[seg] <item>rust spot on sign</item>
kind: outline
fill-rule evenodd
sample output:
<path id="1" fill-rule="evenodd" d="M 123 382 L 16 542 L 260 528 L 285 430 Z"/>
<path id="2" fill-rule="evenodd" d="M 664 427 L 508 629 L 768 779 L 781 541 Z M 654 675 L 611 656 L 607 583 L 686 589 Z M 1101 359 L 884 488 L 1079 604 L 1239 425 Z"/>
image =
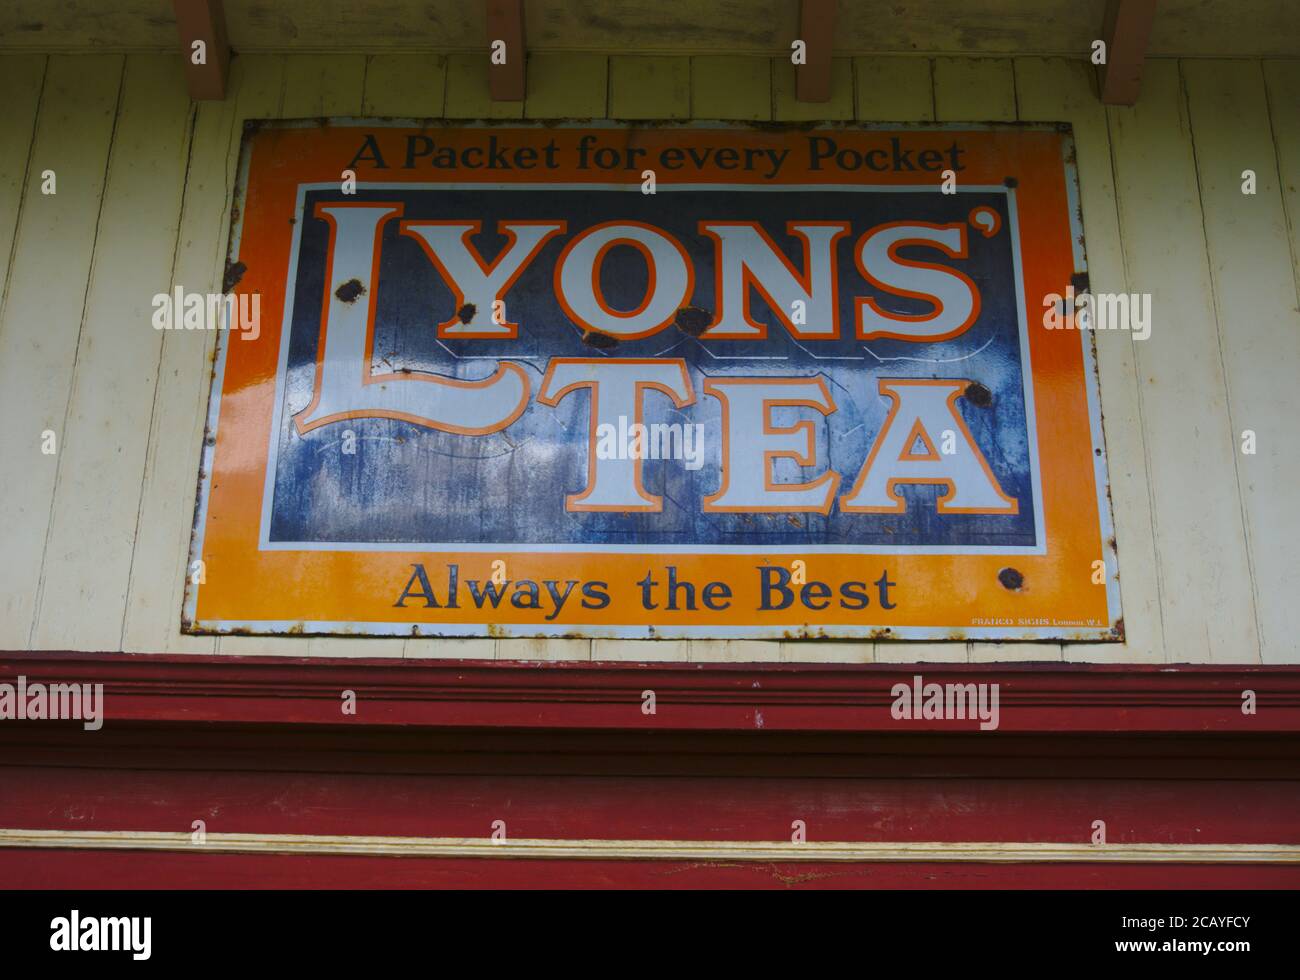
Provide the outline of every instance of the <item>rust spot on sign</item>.
<path id="1" fill-rule="evenodd" d="M 1019 591 L 1023 588 L 1024 578 L 1021 572 L 1011 567 L 1007 567 L 1000 570 L 998 574 L 998 580 L 1007 590 Z"/>
<path id="2" fill-rule="evenodd" d="M 241 280 L 247 270 L 247 266 L 242 262 L 236 262 L 234 263 L 228 263 L 223 277 L 222 292 L 228 294 Z"/>
<path id="3" fill-rule="evenodd" d="M 712 320 L 712 315 L 709 311 L 696 307 L 687 306 L 678 310 L 675 320 L 675 325 L 683 332 L 693 337 L 699 337 L 704 333 Z"/>
<path id="4" fill-rule="evenodd" d="M 987 387 L 978 382 L 973 382 L 964 390 L 965 397 L 973 404 L 979 407 L 988 407 L 992 401 L 992 393 Z"/>
<path id="5" fill-rule="evenodd" d="M 358 279 L 353 278 L 339 286 L 335 293 L 336 297 L 344 303 L 351 303 L 355 302 L 357 298 L 366 291 L 363 285 Z"/>
<path id="6" fill-rule="evenodd" d="M 475 304 L 471 303 L 466 303 L 457 311 L 457 315 L 460 321 L 465 324 L 471 323 L 477 312 Z"/>

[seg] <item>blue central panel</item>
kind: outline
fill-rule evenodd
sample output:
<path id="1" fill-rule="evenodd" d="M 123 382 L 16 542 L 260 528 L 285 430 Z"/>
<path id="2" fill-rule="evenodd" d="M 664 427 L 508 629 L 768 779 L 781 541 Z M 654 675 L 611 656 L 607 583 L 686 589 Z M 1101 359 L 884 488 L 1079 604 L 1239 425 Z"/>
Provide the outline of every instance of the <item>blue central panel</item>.
<path id="1" fill-rule="evenodd" d="M 1007 195 L 969 192 L 671 190 L 648 196 L 625 189 L 417 190 L 397 187 L 342 197 L 337 191 L 307 193 L 300 234 L 284 397 L 275 466 L 270 538 L 271 543 L 612 545 L 861 546 L 1023 547 L 1036 544 L 1033 491 Z M 472 240 L 488 263 L 506 246 L 498 221 L 567 221 L 568 233 L 552 238 L 524 270 L 506 297 L 507 319 L 520 325 L 517 340 L 440 340 L 437 327 L 456 316 L 453 294 L 416 241 L 390 221 L 383 228 L 372 370 L 381 373 L 406 370 L 468 380 L 486 378 L 501 358 L 525 365 L 533 385 L 529 407 L 508 429 L 486 436 L 460 436 L 387 419 L 350 419 L 298 435 L 290 419 L 311 401 L 324 295 L 329 227 L 313 215 L 317 203 L 402 202 L 404 218 L 479 221 L 484 232 Z M 827 418 L 812 409 L 777 408 L 772 417 L 779 426 L 810 419 L 818 430 L 818 468 L 778 459 L 773 470 L 779 483 L 812 480 L 828 468 L 840 473 L 842 494 L 854 481 L 890 408 L 877 389 L 878 378 L 965 378 L 983 387 L 957 403 L 965 422 L 1005 492 L 1020 501 L 1017 515 L 938 515 L 935 487 L 904 487 L 905 514 L 770 514 L 705 514 L 701 500 L 719 489 L 721 436 L 720 403 L 702 393 L 705 379 L 720 376 L 814 377 L 823 375 L 838 409 Z M 788 221 L 849 221 L 852 231 L 837 242 L 841 339 L 803 342 L 792 337 L 755 290 L 751 298 L 751 317 L 768 328 L 766 341 L 700 341 L 690 320 L 646 338 L 597 346 L 565 315 L 554 294 L 554 263 L 567 242 L 590 225 L 619 220 L 646 222 L 676 237 L 696 268 L 691 307 L 715 311 L 714 242 L 696 231 L 699 221 L 757 221 L 799 271 L 805 264 L 799 239 L 785 233 Z M 688 365 L 697 402 L 679 411 L 658 391 L 646 395 L 644 422 L 704 424 L 704 466 L 690 471 L 681 460 L 644 460 L 644 488 L 665 499 L 662 514 L 567 513 L 564 498 L 587 486 L 588 393 L 575 391 L 553 408 L 535 402 L 550 357 L 681 357 Z M 898 256 L 960 268 L 979 288 L 982 304 L 977 322 L 953 340 L 936 343 L 854 339 L 855 298 L 872 295 L 883 309 L 902 314 L 928 314 L 931 304 L 883 291 L 861 277 L 852 248 L 865 231 L 892 220 L 963 224 L 974 207 L 996 210 L 1002 229 L 989 239 L 968 226 L 969 258 L 952 261 L 936 249 L 903 245 Z M 621 246 L 609 250 L 600 279 L 605 298 L 617 310 L 635 309 L 644 297 L 648 275 L 640 252 Z M 355 434 L 355 454 L 340 451 L 345 428 Z"/>

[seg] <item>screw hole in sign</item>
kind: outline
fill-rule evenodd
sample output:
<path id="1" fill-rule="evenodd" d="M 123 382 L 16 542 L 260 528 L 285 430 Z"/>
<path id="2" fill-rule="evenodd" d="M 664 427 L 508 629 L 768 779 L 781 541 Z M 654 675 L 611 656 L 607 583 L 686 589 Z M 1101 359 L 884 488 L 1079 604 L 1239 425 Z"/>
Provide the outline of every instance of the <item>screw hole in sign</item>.
<path id="1" fill-rule="evenodd" d="M 1001 229 L 1001 219 L 997 212 L 991 208 L 984 206 L 980 206 L 971 210 L 968 217 L 969 223 L 986 237 L 992 237 Z"/>

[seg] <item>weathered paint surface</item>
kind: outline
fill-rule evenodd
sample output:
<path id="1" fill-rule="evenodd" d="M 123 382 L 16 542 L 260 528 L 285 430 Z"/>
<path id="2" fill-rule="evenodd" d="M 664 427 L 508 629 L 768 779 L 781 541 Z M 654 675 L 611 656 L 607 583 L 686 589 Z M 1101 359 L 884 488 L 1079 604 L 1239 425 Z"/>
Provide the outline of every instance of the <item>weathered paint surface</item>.
<path id="1" fill-rule="evenodd" d="M 1116 639 L 1119 620 L 1091 339 L 1042 324 L 1044 299 L 1084 273 L 1068 137 L 1054 128 L 761 131 L 734 128 L 420 127 L 357 123 L 262 129 L 250 137 L 229 272 L 244 315 L 259 301 L 259 322 L 222 335 L 197 529 L 187 622 L 212 631 L 670 636 L 832 636 Z M 360 183 L 345 189 L 329 175 L 354 168 Z M 660 176 L 655 194 L 642 188 L 645 167 Z M 1053 421 L 1040 438 L 1036 403 Z M 948 166 L 961 187 L 941 185 Z"/>
<path id="2" fill-rule="evenodd" d="M 648 51 L 672 55 L 726 52 L 756 56 L 786 55 L 799 23 L 799 0 L 623 0 L 615 5 L 584 0 L 529 0 L 525 16 L 529 49 L 563 53 L 574 51 Z M 937 51 L 975 54 L 1026 53 L 1078 57 L 1098 35 L 1105 6 L 1101 1 L 1029 0 L 913 0 L 906 4 L 885 5 L 845 2 L 836 4 L 835 43 L 837 50 L 854 53 Z M 296 47 L 317 51 L 464 51 L 481 46 L 487 29 L 483 5 L 454 0 L 352 0 L 323 4 L 318 0 L 278 0 L 271 6 L 252 0 L 225 0 L 224 9 L 234 50 L 246 53 L 278 52 Z M 89 49 L 173 51 L 177 32 L 168 0 L 8 0 L 0 10 L 0 49 L 78 51 Z M 1152 55 L 1218 58 L 1267 55 L 1290 56 L 1300 44 L 1300 16 L 1287 0 L 1235 0 L 1231 3 L 1208 3 L 1203 0 L 1163 0 L 1149 40 Z"/>
<path id="3" fill-rule="evenodd" d="M 302 655 L 490 658 L 713 661 L 1032 660 L 1281 663 L 1300 661 L 1300 608 L 1292 595 L 1300 535 L 1292 488 L 1279 481 L 1296 464 L 1288 402 L 1300 321 L 1270 263 L 1288 260 L 1295 289 L 1300 149 L 1286 120 L 1300 90 L 1297 61 L 1152 61 L 1138 108 L 1108 110 L 1098 104 L 1090 65 L 1060 58 L 970 59 L 970 71 L 940 70 L 931 58 L 857 57 L 835 93 L 864 122 L 987 119 L 992 106 L 1000 118 L 1073 124 L 1093 290 L 1152 292 L 1156 321 L 1150 341 L 1103 333 L 1096 337 L 1116 533 L 1123 556 L 1124 643 L 1052 644 L 581 640 L 569 639 L 363 639 L 181 635 L 179 619 L 214 335 L 166 331 L 153 373 L 138 382 L 154 392 L 151 410 L 132 402 L 109 437 L 115 449 L 95 456 L 114 490 L 87 494 L 80 464 L 40 453 L 43 430 L 59 434 L 59 453 L 78 454 L 95 434 L 91 413 L 70 429 L 68 395 L 76 390 L 74 412 L 118 379 L 87 351 L 135 329 L 149 330 L 110 291 L 86 286 L 107 257 L 136 248 L 143 229 L 124 235 L 108 197 L 131 192 L 113 173 L 152 165 L 147 144 L 121 141 L 136 114 L 173 126 L 145 100 L 114 103 L 123 74 L 122 59 L 0 55 L 8 90 L 24 93 L 23 111 L 7 120 L 0 188 L 0 240 L 7 276 L 0 302 L 0 394 L 4 514 L 0 643 L 6 647 Z M 476 58 L 389 54 L 330 56 L 338 71 L 313 78 L 303 57 L 243 56 L 233 60 L 230 100 L 194 107 L 178 232 L 160 217 L 153 234 L 175 239 L 171 278 L 147 285 L 150 293 L 178 284 L 203 293 L 220 288 L 243 120 L 319 113 L 474 118 L 483 115 L 484 72 Z M 575 77 L 559 54 L 531 64 L 524 117 L 599 116 L 605 91 L 616 105 L 633 104 L 623 56 L 594 56 Z M 701 118 L 769 119 L 775 108 L 766 90 L 784 66 L 732 52 L 689 59 L 690 108 Z M 651 119 L 676 115 L 680 101 L 667 86 L 640 97 Z M 1239 196 L 1241 170 L 1258 174 L 1259 194 Z M 43 170 L 58 171 L 58 196 L 40 194 Z M 1245 427 L 1260 436 L 1257 456 L 1239 453 Z M 124 584 L 116 557 L 131 542 L 130 577 Z M 1189 532 L 1215 539 L 1204 549 L 1185 548 Z M 73 535 L 73 525 L 110 533 Z M 1200 372 L 1222 363 L 1227 375 Z"/>

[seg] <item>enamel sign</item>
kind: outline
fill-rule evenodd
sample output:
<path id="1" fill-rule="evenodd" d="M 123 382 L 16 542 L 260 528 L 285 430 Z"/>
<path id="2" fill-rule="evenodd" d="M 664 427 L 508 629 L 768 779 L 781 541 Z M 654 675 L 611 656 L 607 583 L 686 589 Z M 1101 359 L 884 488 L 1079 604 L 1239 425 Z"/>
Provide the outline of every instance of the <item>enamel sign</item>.
<path id="1" fill-rule="evenodd" d="M 191 306 L 178 285 L 176 328 L 194 328 L 215 310 L 220 333 L 183 620 L 189 631 L 381 635 L 1113 640 L 1122 634 L 1092 336 L 1061 303 L 1087 284 L 1069 132 L 1059 126 L 763 129 L 710 125 L 437 125 L 365 121 L 259 124 L 246 135 L 225 294 Z"/>

